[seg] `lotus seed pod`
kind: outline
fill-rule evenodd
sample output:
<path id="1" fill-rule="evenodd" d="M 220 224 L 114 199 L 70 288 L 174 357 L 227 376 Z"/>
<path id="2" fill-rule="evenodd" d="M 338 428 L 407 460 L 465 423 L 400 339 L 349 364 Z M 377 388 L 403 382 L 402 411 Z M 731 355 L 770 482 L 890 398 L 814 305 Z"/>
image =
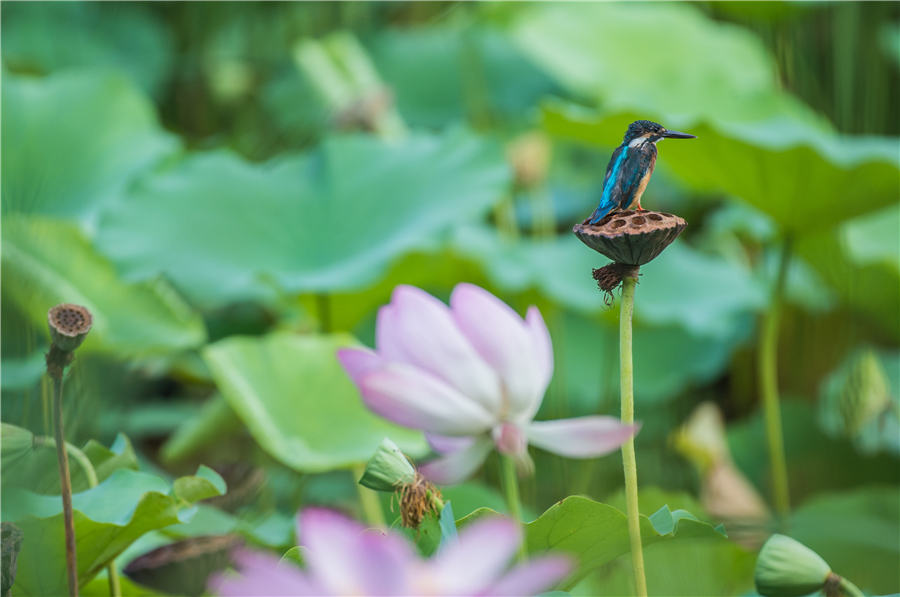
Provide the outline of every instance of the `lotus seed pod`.
<path id="1" fill-rule="evenodd" d="M 841 389 L 839 406 L 848 435 L 855 437 L 868 422 L 877 417 L 890 406 L 891 401 L 887 378 L 877 355 L 871 350 L 867 350 L 858 355 L 850 367 Z"/>
<path id="2" fill-rule="evenodd" d="M 361 485 L 377 491 L 392 492 L 403 486 L 412 484 L 416 479 L 416 471 L 412 465 L 396 444 L 386 437 L 381 443 L 375 453 L 367 463 L 362 478 L 358 481 Z"/>
<path id="3" fill-rule="evenodd" d="M 51 308 L 48 312 L 48 323 L 52 343 L 60 352 L 72 352 L 82 343 L 92 326 L 92 314 L 87 308 L 79 305 L 64 303 Z"/>
<path id="4" fill-rule="evenodd" d="M 768 597 L 799 597 L 821 590 L 832 571 L 827 563 L 815 552 L 792 538 L 774 533 L 763 546 L 758 556 L 754 578 L 757 590 L 762 595 Z"/>
<path id="5" fill-rule="evenodd" d="M 587 220 L 575 226 L 573 231 L 579 239 L 592 249 L 599 252 L 618 264 L 633 266 L 645 265 L 659 255 L 668 245 L 672 243 L 687 225 L 684 219 L 669 213 L 646 211 L 622 211 L 609 214 L 593 226 Z"/>

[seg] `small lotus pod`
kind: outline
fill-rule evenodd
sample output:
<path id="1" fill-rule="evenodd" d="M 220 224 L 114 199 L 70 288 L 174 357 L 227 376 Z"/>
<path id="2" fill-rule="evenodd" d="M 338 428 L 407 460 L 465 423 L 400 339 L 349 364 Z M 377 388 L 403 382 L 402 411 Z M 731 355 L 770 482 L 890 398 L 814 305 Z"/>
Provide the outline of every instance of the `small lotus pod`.
<path id="1" fill-rule="evenodd" d="M 797 597 L 816 592 L 822 589 L 832 573 L 830 567 L 818 554 L 792 538 L 775 533 L 764 544 L 758 556 L 754 577 L 757 590 L 764 597 Z"/>
<path id="2" fill-rule="evenodd" d="M 672 243 L 687 225 L 684 219 L 669 213 L 649 211 L 629 211 L 611 213 L 592 226 L 587 219 L 573 228 L 575 235 L 589 247 L 604 255 L 616 263 L 629 266 L 640 266 L 649 262 L 659 255 L 668 245 Z"/>
<path id="3" fill-rule="evenodd" d="M 73 304 L 65 303 L 54 306 L 48 312 L 48 322 L 52 343 L 60 352 L 72 352 L 82 343 L 92 326 L 93 320 L 91 312 L 85 307 Z"/>
<path id="4" fill-rule="evenodd" d="M 864 350 L 851 363 L 841 388 L 839 407 L 849 436 L 856 436 L 866 424 L 890 407 L 891 400 L 887 377 L 877 355 L 871 350 Z"/>
<path id="5" fill-rule="evenodd" d="M 410 485 L 415 482 L 417 474 L 415 469 L 396 444 L 386 437 L 381 443 L 374 454 L 367 463 L 362 478 L 358 481 L 362 485 L 376 491 L 393 492 L 404 486 Z"/>

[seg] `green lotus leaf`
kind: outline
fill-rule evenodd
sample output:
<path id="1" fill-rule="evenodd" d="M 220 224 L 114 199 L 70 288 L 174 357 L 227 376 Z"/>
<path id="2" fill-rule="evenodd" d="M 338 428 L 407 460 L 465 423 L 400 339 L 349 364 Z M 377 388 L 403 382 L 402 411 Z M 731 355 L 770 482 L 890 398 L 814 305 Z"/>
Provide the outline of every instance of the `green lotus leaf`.
<path id="1" fill-rule="evenodd" d="M 85 305 L 93 314 L 93 328 L 79 351 L 99 351 L 121 355 L 142 355 L 160 353 L 197 346 L 205 340 L 205 331 L 201 319 L 168 284 L 159 279 L 135 284 L 124 282 L 105 258 L 98 254 L 74 224 L 31 216 L 6 216 L 3 221 L 2 254 L 3 299 L 18 307 L 30 320 L 37 329 L 46 330 L 47 310 L 58 303 L 67 302 Z"/>
<path id="2" fill-rule="evenodd" d="M 3 213 L 27 212 L 91 220 L 99 206 L 120 196 L 134 177 L 177 149 L 177 141 L 159 126 L 153 105 L 125 76 L 86 71 L 65 71 L 40 79 L 26 78 L 5 74 L 2 95 L 4 114 L 2 145 L 16 150 L 3 152 L 2 163 Z"/>
<path id="3" fill-rule="evenodd" d="M 319 472 L 366 462 L 385 436 L 392 438 L 403 451 L 411 456 L 421 456 L 426 450 L 421 433 L 390 424 L 367 410 L 357 390 L 336 359 L 335 353 L 339 348 L 357 345 L 352 337 L 344 334 L 325 336 L 304 336 L 287 333 L 275 333 L 262 337 L 232 337 L 209 346 L 202 352 L 219 390 L 262 448 L 286 465 L 303 472 Z"/>
<path id="4" fill-rule="evenodd" d="M 499 198 L 508 180 L 508 171 L 499 148 L 460 130 L 440 136 L 416 135 L 394 144 L 366 136 L 331 137 L 313 152 L 260 165 L 250 164 L 225 151 L 193 155 L 171 169 L 144 180 L 127 199 L 113 205 L 102 216 L 98 233 L 98 244 L 130 278 L 147 278 L 163 272 L 191 297 L 206 304 L 273 295 L 273 285 L 293 292 L 333 291 L 363 288 L 380 278 L 392 260 L 410 249 L 433 242 L 454 225 L 480 217 Z"/>
<path id="5" fill-rule="evenodd" d="M 146 532 L 188 520 L 195 509 L 182 507 L 185 502 L 172 494 L 169 482 L 150 474 L 121 468 L 96 487 L 73 495 L 73 502 L 79 583 L 84 586 L 103 568 L 134 541 Z M 18 571 L 12 595 L 61 595 L 67 592 L 65 569 L 65 544 L 61 498 L 57 495 L 41 495 L 19 488 L 11 488 L 4 492 L 2 507 L 2 519 L 15 522 L 22 530 L 25 538 L 18 560 Z"/>

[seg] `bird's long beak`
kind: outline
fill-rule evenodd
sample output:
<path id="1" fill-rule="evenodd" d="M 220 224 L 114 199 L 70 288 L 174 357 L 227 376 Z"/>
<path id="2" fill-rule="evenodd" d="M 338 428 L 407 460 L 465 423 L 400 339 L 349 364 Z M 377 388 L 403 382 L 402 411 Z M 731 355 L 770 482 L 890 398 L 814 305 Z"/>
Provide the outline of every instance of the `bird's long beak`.
<path id="1" fill-rule="evenodd" d="M 696 136 L 691 134 L 671 130 L 667 130 L 661 135 L 666 138 L 683 139 L 696 138 Z"/>

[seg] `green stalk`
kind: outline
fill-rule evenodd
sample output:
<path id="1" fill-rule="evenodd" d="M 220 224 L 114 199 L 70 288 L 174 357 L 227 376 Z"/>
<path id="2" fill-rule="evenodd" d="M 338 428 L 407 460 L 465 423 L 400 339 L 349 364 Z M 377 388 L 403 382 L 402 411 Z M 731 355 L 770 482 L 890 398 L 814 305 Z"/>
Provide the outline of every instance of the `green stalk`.
<path id="1" fill-rule="evenodd" d="M 518 552 L 518 559 L 524 562 L 527 558 L 527 549 L 522 518 L 522 511 L 519 493 L 518 479 L 515 461 L 512 456 L 501 454 L 502 483 L 508 509 L 512 518 L 519 524 L 523 531 L 523 535 Z"/>
<path id="2" fill-rule="evenodd" d="M 851 582 L 845 578 L 841 577 L 839 586 L 844 595 L 848 597 L 865 597 L 865 594 L 857 587 Z"/>
<path id="3" fill-rule="evenodd" d="M 63 380 L 61 372 L 59 376 L 53 376 L 54 391 L 53 396 L 54 434 L 59 468 L 61 494 L 63 505 L 66 553 L 66 565 L 69 597 L 77 597 L 78 591 L 76 544 L 72 503 L 72 491 L 66 447 L 64 436 L 62 410 Z"/>
<path id="4" fill-rule="evenodd" d="M 620 381 L 621 403 L 621 420 L 623 424 L 633 424 L 634 418 L 633 371 L 632 350 L 632 325 L 635 288 L 637 280 L 636 273 L 623 277 L 620 319 Z M 647 592 L 640 529 L 636 461 L 633 436 L 622 445 L 623 464 L 625 480 L 626 508 L 636 594 L 640 597 L 647 597 Z"/>
<path id="5" fill-rule="evenodd" d="M 360 504 L 364 517 L 368 524 L 374 527 L 385 528 L 387 524 L 383 514 L 380 502 L 376 492 L 365 487 L 358 483 L 354 483 L 357 489 Z M 358 464 L 353 466 L 352 472 L 354 480 L 359 479 L 365 474 L 365 464 Z"/>
<path id="6" fill-rule="evenodd" d="M 784 242 L 781 253 L 778 272 L 769 306 L 764 316 L 761 338 L 758 344 L 758 381 L 761 394 L 772 477 L 773 500 L 776 512 L 783 521 L 789 513 L 790 507 L 789 490 L 778 389 L 777 370 L 777 350 L 782 298 L 791 254 L 791 240 L 788 236 Z"/>

